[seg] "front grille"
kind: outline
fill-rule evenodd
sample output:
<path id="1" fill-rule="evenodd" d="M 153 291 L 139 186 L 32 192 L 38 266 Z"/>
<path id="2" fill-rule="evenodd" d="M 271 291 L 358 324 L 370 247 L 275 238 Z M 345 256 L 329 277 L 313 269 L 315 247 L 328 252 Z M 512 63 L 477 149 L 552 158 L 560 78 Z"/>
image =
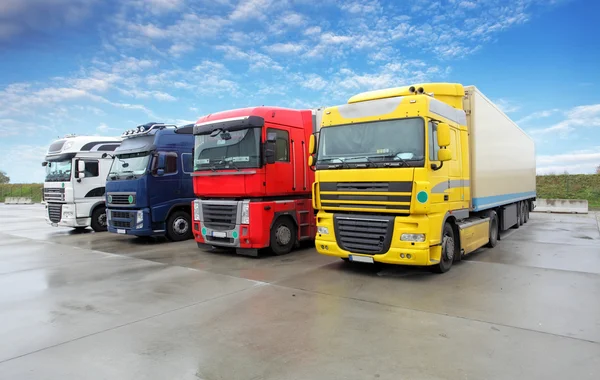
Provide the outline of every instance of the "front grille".
<path id="1" fill-rule="evenodd" d="M 237 209 L 237 204 L 229 205 L 231 204 L 213 204 L 203 203 L 202 205 L 203 221 L 205 226 L 217 230 L 230 230 L 234 228 L 236 223 Z"/>
<path id="2" fill-rule="evenodd" d="M 374 254 L 386 253 L 389 249 L 393 232 L 393 227 L 394 217 L 376 216 L 371 216 L 364 218 L 359 216 L 339 215 L 334 215 L 334 224 L 336 239 L 340 247 L 345 250 L 353 253 Z"/>
<path id="3" fill-rule="evenodd" d="M 131 217 L 130 212 L 116 211 L 112 211 L 111 209 L 111 217 L 114 218 L 123 218 L 127 219 Z"/>
<path id="4" fill-rule="evenodd" d="M 108 199 L 108 204 L 113 205 L 135 205 L 136 200 L 136 196 L 135 193 L 109 193 L 107 197 Z"/>
<path id="5" fill-rule="evenodd" d="M 125 221 L 115 220 L 111 220 L 110 225 L 116 228 L 133 228 L 132 223 L 134 222 L 130 221 Z"/>
<path id="6" fill-rule="evenodd" d="M 48 207 L 48 215 L 51 222 L 56 223 L 60 222 L 61 221 L 62 213 L 62 204 L 49 204 Z"/>
<path id="7" fill-rule="evenodd" d="M 409 213 L 413 183 L 410 181 L 403 181 L 401 182 L 319 182 L 319 189 L 320 191 L 319 196 L 323 209 L 335 209 L 354 208 L 397 213 Z"/>
<path id="8" fill-rule="evenodd" d="M 44 200 L 48 202 L 61 202 L 65 201 L 65 189 L 63 188 L 44 188 Z"/>

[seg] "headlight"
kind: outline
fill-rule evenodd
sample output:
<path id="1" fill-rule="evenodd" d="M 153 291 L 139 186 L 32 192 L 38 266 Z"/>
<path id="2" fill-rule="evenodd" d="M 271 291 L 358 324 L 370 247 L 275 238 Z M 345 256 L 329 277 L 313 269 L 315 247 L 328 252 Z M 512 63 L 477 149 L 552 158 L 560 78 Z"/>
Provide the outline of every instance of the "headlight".
<path id="1" fill-rule="evenodd" d="M 193 204 L 193 214 L 194 220 L 199 221 L 200 219 L 200 206 L 199 201 L 194 201 Z"/>
<path id="2" fill-rule="evenodd" d="M 249 224 L 249 203 L 244 202 L 242 205 L 242 209 L 241 214 L 242 212 L 241 219 L 241 224 Z"/>
<path id="3" fill-rule="evenodd" d="M 318 226 L 317 228 L 317 232 L 320 234 L 328 234 L 329 232 L 327 227 Z"/>
<path id="4" fill-rule="evenodd" d="M 425 234 L 418 234 L 406 233 L 401 235 L 401 239 L 402 241 L 419 242 L 424 242 L 425 240 Z"/>
<path id="5" fill-rule="evenodd" d="M 144 215 L 143 210 L 138 210 L 137 213 L 136 217 L 137 223 L 139 223 L 143 222 Z"/>

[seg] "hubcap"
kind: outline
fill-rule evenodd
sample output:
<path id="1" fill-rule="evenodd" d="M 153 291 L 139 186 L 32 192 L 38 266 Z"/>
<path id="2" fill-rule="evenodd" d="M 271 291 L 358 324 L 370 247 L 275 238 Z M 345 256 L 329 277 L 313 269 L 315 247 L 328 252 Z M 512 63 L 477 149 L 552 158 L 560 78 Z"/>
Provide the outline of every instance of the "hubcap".
<path id="1" fill-rule="evenodd" d="M 98 223 L 103 227 L 107 225 L 106 216 L 106 214 L 104 213 L 98 216 Z"/>
<path id="2" fill-rule="evenodd" d="M 452 238 L 448 236 L 444 236 L 443 240 L 444 254 L 447 260 L 452 260 L 454 256 L 454 245 L 453 238 Z"/>
<path id="3" fill-rule="evenodd" d="M 276 233 L 276 237 L 277 241 L 280 245 L 286 245 L 290 242 L 291 238 L 291 231 L 285 226 L 281 226 L 277 229 Z"/>
<path id="4" fill-rule="evenodd" d="M 185 234 L 188 230 L 189 226 L 187 221 L 183 218 L 178 218 L 174 220 L 173 225 L 173 229 L 176 233 L 181 235 Z"/>

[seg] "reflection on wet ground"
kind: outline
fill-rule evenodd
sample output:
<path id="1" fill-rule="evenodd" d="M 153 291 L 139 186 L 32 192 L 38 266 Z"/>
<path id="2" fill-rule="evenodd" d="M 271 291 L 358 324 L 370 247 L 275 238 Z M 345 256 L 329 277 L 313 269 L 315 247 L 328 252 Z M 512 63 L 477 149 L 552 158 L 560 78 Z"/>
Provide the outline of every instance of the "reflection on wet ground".
<path id="1" fill-rule="evenodd" d="M 521 379 L 600 378 L 600 232 L 594 215 L 533 214 L 529 224 L 507 233 L 495 249 L 480 249 L 443 275 L 434 275 L 422 268 L 355 265 L 317 254 L 313 248 L 305 246 L 285 256 L 241 257 L 230 251 L 197 247 L 194 241 L 171 243 L 163 239 L 145 239 L 46 226 L 42 206 L 0 206 L 0 342 L 0 378 L 54 379 L 58 378 L 229 379 L 452 379 L 464 378 Z"/>

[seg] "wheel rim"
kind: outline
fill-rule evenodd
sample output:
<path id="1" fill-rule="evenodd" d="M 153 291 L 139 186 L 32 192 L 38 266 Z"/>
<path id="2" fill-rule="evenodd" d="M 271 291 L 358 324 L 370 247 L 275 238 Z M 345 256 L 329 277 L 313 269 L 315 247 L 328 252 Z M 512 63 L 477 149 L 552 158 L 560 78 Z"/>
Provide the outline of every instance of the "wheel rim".
<path id="1" fill-rule="evenodd" d="M 189 225 L 186 219 L 181 217 L 174 219 L 173 226 L 173 231 L 178 234 L 180 235 L 184 235 L 188 230 L 189 229 Z"/>
<path id="2" fill-rule="evenodd" d="M 280 225 L 276 231 L 276 239 L 278 244 L 284 246 L 288 244 L 291 240 L 291 230 L 287 227 L 283 225 Z"/>
<path id="3" fill-rule="evenodd" d="M 454 238 L 449 235 L 445 235 L 443 239 L 443 258 L 447 261 L 452 261 L 454 257 L 454 243 L 453 239 Z"/>
<path id="4" fill-rule="evenodd" d="M 98 216 L 97 220 L 100 226 L 105 227 L 106 227 L 107 223 L 106 217 L 106 213 L 103 213 Z"/>

